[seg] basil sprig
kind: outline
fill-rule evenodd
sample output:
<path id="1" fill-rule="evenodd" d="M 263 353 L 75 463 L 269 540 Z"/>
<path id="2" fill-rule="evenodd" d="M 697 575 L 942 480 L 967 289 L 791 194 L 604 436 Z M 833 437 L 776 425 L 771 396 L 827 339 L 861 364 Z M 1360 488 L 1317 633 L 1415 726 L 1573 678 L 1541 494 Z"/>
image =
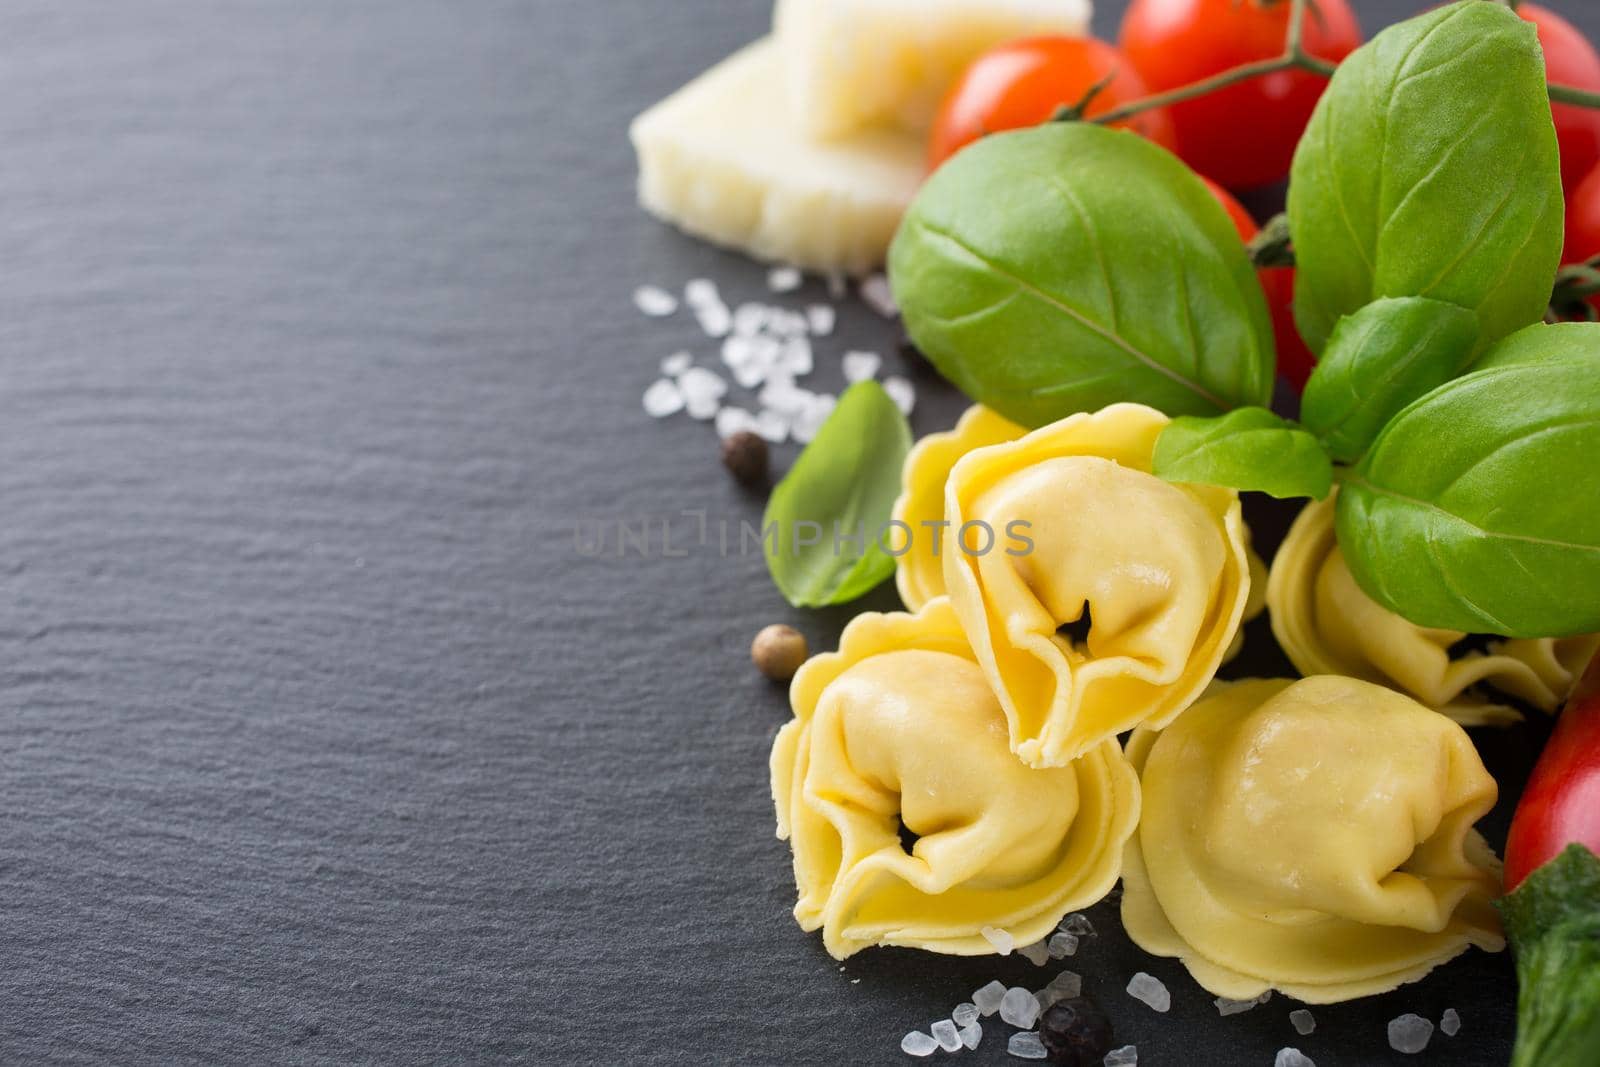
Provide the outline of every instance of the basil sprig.
<path id="1" fill-rule="evenodd" d="M 931 177 L 908 210 L 890 250 L 890 275 L 907 329 L 917 346 L 941 372 L 971 397 L 1019 423 L 1035 427 L 1077 412 L 1133 399 L 1173 414 L 1216 414 L 1237 406 L 1268 402 L 1274 363 L 1270 320 L 1259 283 L 1233 226 L 1203 183 L 1174 156 L 1133 134 L 1080 123 L 1054 124 L 987 137 L 958 154 Z"/>
<path id="2" fill-rule="evenodd" d="M 1334 470 L 1327 454 L 1311 434 L 1263 408 L 1249 407 L 1215 418 L 1179 417 L 1160 435 L 1153 459 L 1153 472 L 1168 481 L 1209 483 L 1249 491 L 1260 491 L 1279 498 L 1308 497 L 1322 499 L 1330 490 Z"/>
<path id="3" fill-rule="evenodd" d="M 892 575 L 896 564 L 885 543 L 894 503 L 900 491 L 900 472 L 913 441 L 908 422 L 891 397 L 876 381 L 862 381 L 845 390 L 836 407 L 769 498 L 763 521 L 763 544 L 769 571 L 784 597 L 793 605 L 816 607 L 847 602 L 865 594 Z"/>

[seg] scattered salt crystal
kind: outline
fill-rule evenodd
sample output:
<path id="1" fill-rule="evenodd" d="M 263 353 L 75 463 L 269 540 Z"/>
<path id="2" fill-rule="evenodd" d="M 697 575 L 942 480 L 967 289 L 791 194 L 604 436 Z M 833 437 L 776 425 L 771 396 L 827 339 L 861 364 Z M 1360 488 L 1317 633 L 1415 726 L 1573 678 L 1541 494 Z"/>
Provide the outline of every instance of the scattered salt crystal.
<path id="1" fill-rule="evenodd" d="M 726 306 L 720 303 L 706 305 L 696 309 L 696 316 L 699 326 L 706 335 L 713 338 L 721 338 L 727 336 L 732 328 L 732 314 Z"/>
<path id="2" fill-rule="evenodd" d="M 728 391 L 727 383 L 722 377 L 705 368 L 691 367 L 678 380 L 678 386 L 682 392 L 688 412 L 692 418 L 702 420 L 709 419 L 716 415 L 722 399 Z"/>
<path id="3" fill-rule="evenodd" d="M 1075 955 L 1079 946 L 1079 939 L 1076 935 L 1068 933 L 1056 933 L 1048 940 L 1048 949 L 1051 957 L 1057 959 L 1065 958 Z"/>
<path id="4" fill-rule="evenodd" d="M 996 980 L 988 983 L 974 992 L 972 996 L 972 1003 L 983 1016 L 992 1016 L 998 1009 L 1006 992 L 1006 987 Z"/>
<path id="5" fill-rule="evenodd" d="M 1014 950 L 1014 937 L 1006 931 L 992 926 L 984 926 L 980 931 L 983 937 L 993 946 L 997 953 L 1003 956 L 1008 955 Z"/>
<path id="6" fill-rule="evenodd" d="M 836 311 L 832 306 L 824 304 L 812 304 L 807 307 L 806 314 L 809 331 L 815 336 L 827 336 L 833 333 L 836 323 Z"/>
<path id="7" fill-rule="evenodd" d="M 1024 1029 L 1031 1027 L 1040 1014 L 1039 1004 L 1032 993 L 1020 987 L 1010 987 L 1006 992 L 1000 1004 L 1000 1013 L 1002 1020 L 1013 1026 Z"/>
<path id="8" fill-rule="evenodd" d="M 1043 1060 L 1047 1058 L 1047 1053 L 1037 1032 L 1031 1031 L 1012 1034 L 1008 1042 L 1007 1051 L 1011 1056 L 1022 1059 L 1035 1060 Z"/>
<path id="9" fill-rule="evenodd" d="M 678 302 L 674 295 L 656 285 L 641 285 L 634 290 L 633 299 L 635 306 L 641 313 L 651 317 L 662 317 L 669 316 L 677 310 Z"/>
<path id="10" fill-rule="evenodd" d="M 959 1051 L 962 1046 L 956 1025 L 951 1019 L 945 1019 L 933 1023 L 931 1027 L 932 1036 L 937 1040 L 941 1048 L 948 1052 Z"/>
<path id="11" fill-rule="evenodd" d="M 1137 1047 L 1133 1045 L 1128 1045 L 1109 1051 L 1103 1059 L 1104 1067 L 1136 1067 L 1138 1060 Z"/>
<path id="12" fill-rule="evenodd" d="M 1291 1023 L 1298 1034 L 1305 1036 L 1314 1032 L 1316 1027 L 1315 1018 L 1309 1010 L 1298 1009 L 1291 1012 L 1289 1016 Z"/>
<path id="13" fill-rule="evenodd" d="M 643 394 L 643 407 L 647 414 L 654 418 L 664 418 L 682 410 L 685 405 L 684 395 L 677 385 L 669 380 L 664 379 L 654 382 Z"/>
<path id="14" fill-rule="evenodd" d="M 782 338 L 804 337 L 809 331 L 809 321 L 804 313 L 790 309 L 772 308 L 770 312 L 769 331 Z"/>
<path id="15" fill-rule="evenodd" d="M 905 1035 L 901 1043 L 901 1048 L 904 1053 L 917 1057 L 925 1057 L 930 1055 L 939 1048 L 939 1043 L 932 1037 L 919 1031 L 914 1031 Z"/>
<path id="16" fill-rule="evenodd" d="M 914 385 L 907 379 L 900 376 L 891 376 L 883 381 L 883 387 L 896 404 L 903 415 L 909 416 L 913 411 L 916 399 Z"/>
<path id="17" fill-rule="evenodd" d="M 770 409 L 762 409 L 755 417 L 755 432 L 769 443 L 776 444 L 781 443 L 789 436 L 790 422 L 788 417 L 777 411 Z"/>
<path id="18" fill-rule="evenodd" d="M 812 397 L 803 410 L 795 415 L 791 428 L 791 433 L 795 441 L 804 444 L 814 439 L 816 435 L 833 411 L 837 403 L 836 397 L 828 394 L 820 394 Z"/>
<path id="19" fill-rule="evenodd" d="M 964 1002 L 957 1005 L 952 1014 L 952 1020 L 959 1026 L 964 1027 L 979 1019 L 979 1010 L 975 1004 L 968 1002 Z"/>
<path id="20" fill-rule="evenodd" d="M 1214 1002 L 1219 1014 L 1225 1017 L 1242 1013 L 1267 1002 L 1271 994 L 1269 989 L 1256 997 L 1243 1000 L 1234 1000 L 1223 997 L 1217 997 Z"/>
<path id="21" fill-rule="evenodd" d="M 1062 931 L 1081 937 L 1094 935 L 1093 925 L 1084 914 L 1075 912 L 1067 916 L 1061 923 L 1059 927 Z"/>
<path id="22" fill-rule="evenodd" d="M 1435 1029 L 1432 1022 L 1414 1013 L 1408 1013 L 1390 1021 L 1387 1028 L 1388 1039 L 1392 1048 L 1400 1052 L 1410 1054 L 1421 1053 L 1427 1046 Z"/>
<path id="23" fill-rule="evenodd" d="M 792 338 L 784 342 L 775 364 L 775 369 L 796 377 L 810 374 L 814 368 L 812 346 L 808 339 L 802 336 Z"/>
<path id="24" fill-rule="evenodd" d="M 848 351 L 842 358 L 843 375 L 847 381 L 853 383 L 873 378 L 881 367 L 882 359 L 877 353 L 865 351 Z"/>
<path id="25" fill-rule="evenodd" d="M 1169 991 L 1160 980 L 1145 972 L 1137 972 L 1130 981 L 1126 991 L 1134 998 L 1144 1003 L 1155 1011 L 1164 1013 L 1170 1010 L 1171 1000 Z"/>
<path id="26" fill-rule="evenodd" d="M 1047 945 L 1043 941 L 1018 948 L 1017 952 L 1036 966 L 1044 966 L 1051 958 Z"/>
<path id="27" fill-rule="evenodd" d="M 726 439 L 742 431 L 758 432 L 757 420 L 750 412 L 742 408 L 729 406 L 723 408 L 716 413 L 715 425 L 719 438 Z"/>
<path id="28" fill-rule="evenodd" d="M 847 278 L 842 272 L 832 271 L 827 274 L 826 279 L 827 288 L 830 296 L 836 300 L 843 298 L 847 290 Z"/>
<path id="29" fill-rule="evenodd" d="M 781 375 L 771 375 L 757 397 L 762 406 L 779 412 L 788 416 L 793 416 L 805 410 L 814 400 L 816 396 L 813 392 L 796 386 L 789 377 Z"/>
<path id="30" fill-rule="evenodd" d="M 675 377 L 683 373 L 692 366 L 692 355 L 687 351 L 678 351 L 664 358 L 661 362 L 660 368 L 662 374 L 671 377 Z"/>
<path id="31" fill-rule="evenodd" d="M 1273 1067 L 1316 1067 L 1314 1061 L 1296 1048 L 1286 1047 L 1277 1052 Z"/>
<path id="32" fill-rule="evenodd" d="M 1443 1012 L 1439 1025 L 1440 1030 L 1446 1037 L 1455 1037 L 1461 1029 L 1461 1017 L 1455 1008 L 1448 1008 Z"/>
<path id="33" fill-rule="evenodd" d="M 1064 970 L 1042 989 L 1035 994 L 1042 1012 L 1062 1000 L 1080 996 L 1082 983 L 1081 976 L 1069 970 Z"/>
<path id="34" fill-rule="evenodd" d="M 976 1050 L 982 1038 L 982 1028 L 980 1023 L 975 1020 L 961 1028 L 959 1033 L 963 1045 L 969 1050 Z"/>
<path id="35" fill-rule="evenodd" d="M 876 312 L 886 318 L 895 318 L 899 316 L 899 308 L 887 278 L 882 273 L 876 273 L 863 280 L 860 286 L 860 294 L 864 302 Z"/>
<path id="36" fill-rule="evenodd" d="M 691 307 L 696 308 L 716 303 L 721 303 L 721 297 L 714 282 L 704 278 L 696 278 L 688 282 L 685 287 L 685 300 Z"/>
<path id="37" fill-rule="evenodd" d="M 792 292 L 800 287 L 803 281 L 802 273 L 799 269 L 791 266 L 779 266 L 771 269 L 768 274 L 768 286 L 773 292 L 780 293 Z"/>
<path id="38" fill-rule="evenodd" d="M 735 336 L 749 336 L 759 333 L 765 328 L 767 321 L 767 307 L 754 303 L 743 303 L 733 312 L 732 331 Z"/>

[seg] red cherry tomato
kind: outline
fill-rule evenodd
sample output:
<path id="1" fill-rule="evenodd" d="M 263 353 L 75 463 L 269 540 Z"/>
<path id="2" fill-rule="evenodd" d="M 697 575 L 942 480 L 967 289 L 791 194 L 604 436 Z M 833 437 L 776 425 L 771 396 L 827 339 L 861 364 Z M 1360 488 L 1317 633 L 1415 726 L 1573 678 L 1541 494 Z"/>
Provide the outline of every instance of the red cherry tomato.
<path id="1" fill-rule="evenodd" d="M 1278 370 L 1292 382 L 1297 391 L 1303 389 L 1317 361 L 1299 335 L 1293 313 L 1293 302 L 1295 270 L 1291 267 L 1259 269 L 1258 273 L 1273 321 Z M 1243 241 L 1247 243 L 1254 238 L 1259 229 L 1253 218 L 1240 202 L 1215 182 L 1202 177 L 1203 181 L 1226 211 Z"/>
<path id="2" fill-rule="evenodd" d="M 1511 892 L 1533 871 L 1555 857 L 1570 843 L 1579 843 L 1600 852 L 1600 656 L 1596 657 L 1567 705 L 1532 774 L 1513 817 L 1505 851 L 1505 888 Z"/>
<path id="3" fill-rule="evenodd" d="M 1565 220 L 1565 240 L 1562 258 L 1563 264 L 1579 263 L 1600 254 L 1600 168 L 1596 168 L 1570 192 Z"/>
<path id="4" fill-rule="evenodd" d="M 929 148 L 930 167 L 936 167 L 963 147 L 987 133 L 1036 125 L 1046 121 L 1060 106 L 1077 104 L 1092 86 L 1112 77 L 1085 110 L 1089 118 L 1150 94 L 1131 64 L 1112 46 L 1094 38 L 1039 37 L 1011 42 L 994 48 L 973 62 L 947 96 L 934 125 Z M 1139 114 L 1119 127 L 1130 128 L 1170 150 L 1176 146 L 1169 115 L 1162 109 Z"/>
<path id="5" fill-rule="evenodd" d="M 1600 92 L 1600 54 L 1580 31 L 1564 18 L 1537 4 L 1523 3 L 1518 8 L 1519 15 L 1535 25 L 1545 57 L 1548 80 L 1552 83 Z M 1600 160 L 1600 112 L 1571 105 L 1555 104 L 1552 109 L 1560 151 L 1563 185 L 1569 197 Z"/>
<path id="6" fill-rule="evenodd" d="M 1247 189 L 1276 182 L 1287 176 L 1295 148 L 1327 81 L 1314 73 L 1296 70 L 1272 73 L 1170 107 L 1181 157 L 1199 172 L 1230 188 Z M 1118 44 L 1154 93 L 1194 83 L 1229 69 L 1282 54 L 1287 39 L 1289 4 L 1259 0 L 1133 0 L 1123 20 Z M 1361 30 L 1346 0 L 1317 0 L 1315 13 L 1308 11 L 1303 24 L 1303 44 L 1311 54 L 1333 61 L 1341 60 L 1361 44 Z"/>

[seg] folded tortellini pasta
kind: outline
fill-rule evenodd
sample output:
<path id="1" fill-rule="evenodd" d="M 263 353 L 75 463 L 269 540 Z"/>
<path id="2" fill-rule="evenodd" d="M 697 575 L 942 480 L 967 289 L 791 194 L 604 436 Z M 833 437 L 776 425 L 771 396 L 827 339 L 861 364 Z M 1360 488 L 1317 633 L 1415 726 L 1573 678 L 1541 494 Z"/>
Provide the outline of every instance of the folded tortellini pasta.
<path id="1" fill-rule="evenodd" d="M 941 559 L 944 587 L 1006 715 L 1013 751 L 1030 766 L 1061 766 L 1138 724 L 1163 725 L 1201 694 L 1234 642 L 1250 593 L 1248 538 L 1237 493 L 1216 487 L 1167 483 L 1149 472 L 1155 443 L 1169 419 L 1149 407 L 1119 403 L 1095 413 L 1075 415 L 1013 440 L 972 450 L 955 463 L 945 484 L 945 514 L 951 539 Z M 980 552 L 985 535 L 1016 528 L 1023 523 L 1031 549 Z M 922 479 L 915 471 L 908 480 L 915 495 L 925 496 Z M 934 588 L 925 576 L 907 580 L 920 591 Z M 930 469 L 941 464 L 928 451 L 922 454 Z"/>
<path id="2" fill-rule="evenodd" d="M 1473 652 L 1453 657 L 1450 650 L 1467 635 L 1456 631 L 1420 627 L 1378 604 L 1359 587 L 1337 544 L 1335 532 L 1335 495 L 1307 505 L 1294 523 L 1272 564 L 1266 593 L 1273 629 L 1284 651 L 1302 675 L 1342 674 L 1395 688 L 1465 725 L 1505 724 L 1521 718 L 1516 711 L 1470 689 L 1484 682 L 1551 712 L 1561 704 L 1599 638 L 1509 642 L 1488 654 Z"/>
<path id="3" fill-rule="evenodd" d="M 780 731 L 770 759 L 779 837 L 791 840 L 799 898 L 794 914 L 804 930 L 822 929 L 825 949 L 839 960 L 872 945 L 896 945 L 965 956 L 992 953 L 984 928 L 1004 929 L 1020 943 L 1039 941 L 1068 913 L 1104 897 L 1119 876 L 1123 849 L 1137 822 L 1139 803 L 1136 777 L 1114 740 L 1103 743 L 1069 766 L 1040 770 L 1021 765 L 1009 751 L 1005 719 L 946 599 L 936 599 L 919 614 L 862 614 L 845 629 L 839 652 L 815 657 L 795 676 L 790 695 L 795 718 Z"/>
<path id="4" fill-rule="evenodd" d="M 1223 684 L 1162 731 L 1136 731 L 1128 752 L 1141 777 L 1145 810 L 1124 864 L 1123 922 L 1132 940 L 1153 954 L 1180 958 L 1201 986 L 1218 996 L 1248 1000 L 1272 988 L 1310 1003 L 1330 1003 L 1387 991 L 1421 976 L 1473 945 L 1496 952 L 1505 944 L 1492 902 L 1500 893 L 1499 863 L 1473 826 L 1496 802 L 1496 786 L 1463 730 L 1451 720 L 1388 688 L 1345 677 L 1321 676 L 1298 681 L 1276 680 Z"/>

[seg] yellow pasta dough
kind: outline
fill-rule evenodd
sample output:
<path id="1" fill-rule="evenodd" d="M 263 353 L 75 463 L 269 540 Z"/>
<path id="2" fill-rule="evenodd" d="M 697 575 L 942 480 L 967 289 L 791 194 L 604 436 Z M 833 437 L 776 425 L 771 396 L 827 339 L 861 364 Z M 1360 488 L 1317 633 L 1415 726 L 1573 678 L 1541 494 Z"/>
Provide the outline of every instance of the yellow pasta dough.
<path id="1" fill-rule="evenodd" d="M 1304 675 L 1342 674 L 1398 689 L 1465 725 L 1505 724 L 1521 718 L 1515 710 L 1467 690 L 1477 683 L 1486 683 L 1553 712 L 1572 685 L 1572 662 L 1600 643 L 1600 638 L 1574 638 L 1562 642 L 1514 641 L 1492 653 L 1471 652 L 1452 659 L 1450 648 L 1466 636 L 1463 632 L 1419 627 L 1380 605 L 1361 589 L 1347 566 L 1335 536 L 1335 495 L 1307 505 L 1293 525 L 1272 565 L 1266 593 L 1273 630 L 1286 655 Z"/>
<path id="2" fill-rule="evenodd" d="M 992 953 L 984 928 L 1004 929 L 1021 945 L 1043 939 L 1067 912 L 1103 898 L 1119 876 L 1123 849 L 1137 822 L 1139 803 L 1136 779 L 1115 741 L 1103 743 L 1069 766 L 1044 770 L 1026 768 L 1009 751 L 1004 717 L 975 661 L 948 600 L 936 599 L 919 614 L 862 614 L 845 629 L 839 652 L 815 657 L 795 677 L 790 694 L 795 718 L 779 732 L 770 760 L 779 837 L 791 840 L 799 898 L 794 914 L 804 930 L 822 929 L 825 949 L 839 960 L 872 945 L 896 945 L 962 955 Z M 908 852 L 900 835 L 902 826 L 918 838 Z"/>
<path id="3" fill-rule="evenodd" d="M 1473 945 L 1496 952 L 1505 944 L 1492 902 L 1500 893 L 1499 863 L 1473 826 L 1496 802 L 1496 786 L 1460 726 L 1391 689 L 1349 678 L 1326 676 L 1297 680 L 1252 681 L 1221 686 L 1160 732 L 1136 731 L 1128 753 L 1140 773 L 1144 800 L 1143 820 L 1125 858 L 1123 920 L 1130 937 L 1150 953 L 1180 958 L 1201 986 L 1219 996 L 1246 1000 L 1273 988 L 1309 1003 L 1330 1003 L 1383 992 L 1418 978 Z"/>
<path id="4" fill-rule="evenodd" d="M 1168 418 L 1148 407 L 1120 403 L 1096 413 L 1075 415 L 1013 441 L 974 450 L 956 462 L 945 487 L 946 516 L 954 542 L 943 555 L 943 576 L 954 608 L 1006 715 L 1014 753 L 1032 766 L 1060 766 L 1139 724 L 1163 725 L 1195 699 L 1211 680 L 1238 632 L 1250 589 L 1247 538 L 1237 492 L 1208 486 L 1171 484 L 1150 474 L 1151 452 Z M 1033 548 L 1021 555 L 997 547 L 981 554 L 982 534 L 967 542 L 964 529 L 1002 531 L 1024 522 Z M 1088 622 L 1086 635 L 1062 633 L 1062 627 Z"/>

